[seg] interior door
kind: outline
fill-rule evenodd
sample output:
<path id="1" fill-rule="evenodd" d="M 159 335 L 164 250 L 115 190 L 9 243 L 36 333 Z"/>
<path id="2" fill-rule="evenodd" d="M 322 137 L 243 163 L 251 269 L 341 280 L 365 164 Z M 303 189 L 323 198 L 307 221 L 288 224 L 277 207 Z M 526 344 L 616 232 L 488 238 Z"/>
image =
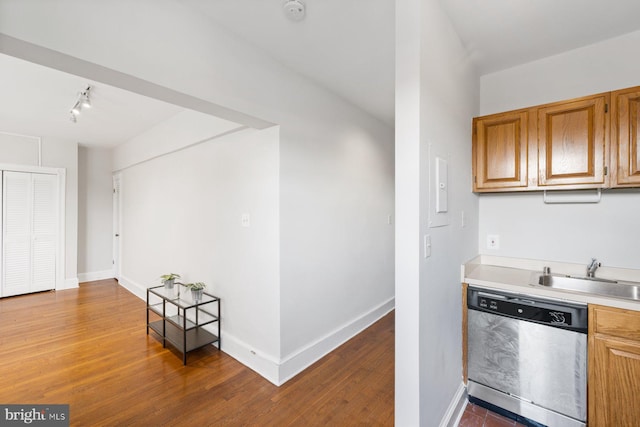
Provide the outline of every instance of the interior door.
<path id="1" fill-rule="evenodd" d="M 2 297 L 40 291 L 56 289 L 56 272 L 58 221 L 58 179 L 56 175 L 24 172 L 4 171 L 3 176 L 3 202 L 2 293 Z"/>
<path id="2" fill-rule="evenodd" d="M 55 289 L 56 279 L 56 267 L 57 223 L 58 202 L 57 187 L 57 175 L 32 174 L 31 179 L 32 197 L 31 254 L 32 259 L 30 292 L 34 292 Z"/>
<path id="3" fill-rule="evenodd" d="M 31 190 L 31 173 L 11 172 L 4 171 L 3 183 L 3 255 L 2 259 L 3 267 L 3 297 L 27 293 L 30 291 L 31 273 L 31 214 L 30 210 Z"/>

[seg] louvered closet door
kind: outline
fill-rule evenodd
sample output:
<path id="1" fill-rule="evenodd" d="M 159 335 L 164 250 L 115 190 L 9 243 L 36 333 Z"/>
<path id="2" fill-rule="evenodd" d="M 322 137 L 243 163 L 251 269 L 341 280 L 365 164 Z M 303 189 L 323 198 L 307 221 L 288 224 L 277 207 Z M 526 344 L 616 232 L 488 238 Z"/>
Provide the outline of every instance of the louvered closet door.
<path id="1" fill-rule="evenodd" d="M 4 171 L 3 176 L 3 222 L 2 293 L 3 297 L 51 289 L 55 289 L 55 269 L 57 230 L 57 176 L 51 175 Z"/>
<path id="2" fill-rule="evenodd" d="M 2 296 L 7 296 L 28 293 L 30 288 L 30 266 L 31 262 L 30 247 L 31 234 L 30 229 L 30 223 L 31 173 L 4 172 L 3 183 L 3 232 L 4 236 L 3 243 L 3 287 Z"/>
<path id="3" fill-rule="evenodd" d="M 55 289 L 56 265 L 57 221 L 57 176 L 41 174 L 32 174 L 32 219 L 31 242 L 31 292 Z"/>

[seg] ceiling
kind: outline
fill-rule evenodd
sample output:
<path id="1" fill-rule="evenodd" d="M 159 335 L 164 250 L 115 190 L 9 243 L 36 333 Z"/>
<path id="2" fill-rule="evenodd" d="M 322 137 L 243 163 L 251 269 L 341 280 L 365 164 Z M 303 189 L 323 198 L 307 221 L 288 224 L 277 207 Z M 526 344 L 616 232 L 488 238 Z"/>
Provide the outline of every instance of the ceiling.
<path id="1" fill-rule="evenodd" d="M 284 0 L 175 0 L 209 17 L 214 25 L 218 25 L 265 52 L 290 69 L 309 78 L 390 125 L 394 123 L 395 0 L 302 0 L 306 5 L 306 17 L 300 22 L 288 21 L 283 12 Z M 640 1 L 636 0 L 439 0 L 482 75 L 580 47 L 640 29 Z M 84 145 L 111 147 L 128 140 L 181 111 L 179 107 L 7 56 L 0 54 L 0 129 L 17 133 L 75 140 Z M 75 124 L 69 121 L 69 111 L 78 93 L 88 84 L 92 84 L 93 109 L 83 113 Z"/>
<path id="2" fill-rule="evenodd" d="M 9 56 L 0 53 L 0 130 L 23 135 L 42 136 L 58 139 L 76 141 L 82 145 L 112 147 L 134 137 L 183 110 L 179 107 L 139 95 L 104 84 L 91 82 L 86 79 Z M 92 108 L 83 110 L 76 123 L 70 122 L 70 111 L 77 98 L 77 94 L 86 89 L 87 85 L 92 85 L 91 96 Z"/>
<path id="3" fill-rule="evenodd" d="M 482 75 L 557 54 L 635 31 L 640 29 L 640 1 L 634 0 L 439 0 L 443 7 L 450 16 L 452 23 Z"/>
<path id="4" fill-rule="evenodd" d="M 289 68 L 310 78 L 368 112 L 392 125 L 394 121 L 395 84 L 394 80 L 395 36 L 395 0 L 300 0 L 306 5 L 306 16 L 301 22 L 293 22 L 287 19 L 283 10 L 284 0 L 177 0 L 185 5 L 192 7 L 209 17 L 212 21 L 272 56 Z"/>

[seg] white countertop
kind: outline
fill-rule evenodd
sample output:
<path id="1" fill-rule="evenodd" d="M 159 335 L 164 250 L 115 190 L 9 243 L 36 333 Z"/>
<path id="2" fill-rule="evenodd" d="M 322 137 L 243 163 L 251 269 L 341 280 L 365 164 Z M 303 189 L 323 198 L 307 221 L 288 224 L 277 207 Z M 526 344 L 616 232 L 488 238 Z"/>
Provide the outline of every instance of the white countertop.
<path id="1" fill-rule="evenodd" d="M 640 311 L 640 301 L 601 296 L 587 293 L 549 288 L 530 284 L 532 273 L 541 272 L 546 265 L 551 268 L 552 273 L 569 274 L 583 274 L 587 264 L 583 265 L 537 260 L 531 260 L 486 256 L 481 255 L 463 265 L 462 270 L 462 281 L 470 285 L 519 293 L 553 298 L 562 300 L 609 306 L 625 309 Z M 615 280 L 636 281 L 640 282 L 640 271 L 627 269 L 603 268 L 597 270 L 598 277 Z"/>

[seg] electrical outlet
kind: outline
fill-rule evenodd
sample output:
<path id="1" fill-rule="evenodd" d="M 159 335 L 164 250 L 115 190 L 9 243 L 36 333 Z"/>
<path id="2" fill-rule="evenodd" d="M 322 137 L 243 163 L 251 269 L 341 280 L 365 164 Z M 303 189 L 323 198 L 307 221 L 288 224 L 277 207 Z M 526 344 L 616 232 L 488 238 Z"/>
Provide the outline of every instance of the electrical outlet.
<path id="1" fill-rule="evenodd" d="M 487 235 L 487 248 L 497 250 L 500 246 L 499 235 Z"/>
<path id="2" fill-rule="evenodd" d="M 241 217 L 241 223 L 242 227 L 250 227 L 250 214 L 248 213 L 243 213 Z"/>

